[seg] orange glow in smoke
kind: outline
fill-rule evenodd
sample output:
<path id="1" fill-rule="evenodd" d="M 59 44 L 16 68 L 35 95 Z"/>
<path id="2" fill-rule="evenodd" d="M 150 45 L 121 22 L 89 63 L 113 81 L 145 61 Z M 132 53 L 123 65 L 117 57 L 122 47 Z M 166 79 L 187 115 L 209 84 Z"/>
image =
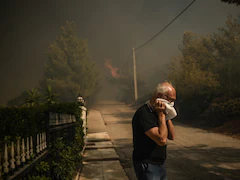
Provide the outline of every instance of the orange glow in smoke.
<path id="1" fill-rule="evenodd" d="M 111 72 L 112 77 L 119 78 L 117 77 L 121 77 L 120 76 L 117 71 L 118 71 L 118 68 L 113 67 L 109 62 L 110 61 L 105 61 L 105 65 Z"/>

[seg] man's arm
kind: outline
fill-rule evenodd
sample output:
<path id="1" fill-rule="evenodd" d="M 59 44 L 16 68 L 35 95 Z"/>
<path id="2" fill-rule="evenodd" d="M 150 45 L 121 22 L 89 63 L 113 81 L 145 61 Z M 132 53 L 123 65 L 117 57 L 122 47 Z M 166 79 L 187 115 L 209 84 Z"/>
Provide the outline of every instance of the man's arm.
<path id="1" fill-rule="evenodd" d="M 156 127 L 152 128 L 145 132 L 147 136 L 153 140 L 154 142 L 160 146 L 162 146 L 166 145 L 167 141 L 168 134 L 168 130 L 165 118 L 165 114 L 163 112 L 159 112 L 158 115 L 158 125 L 159 123 L 158 127 Z"/>
<path id="2" fill-rule="evenodd" d="M 168 139 L 170 140 L 174 140 L 175 138 L 175 133 L 174 126 L 171 120 L 167 120 L 167 124 L 166 122 L 167 126 L 168 132 Z"/>

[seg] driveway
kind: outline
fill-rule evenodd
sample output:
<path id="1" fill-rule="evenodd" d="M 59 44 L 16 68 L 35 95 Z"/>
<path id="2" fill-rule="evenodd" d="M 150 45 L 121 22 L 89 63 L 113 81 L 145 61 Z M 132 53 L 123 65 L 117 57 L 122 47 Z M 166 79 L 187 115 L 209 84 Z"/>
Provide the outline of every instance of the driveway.
<path id="1" fill-rule="evenodd" d="M 205 130 L 184 125 L 179 122 L 172 120 L 175 126 L 176 138 L 174 141 L 168 141 L 168 158 L 166 162 L 168 178 L 168 180 L 199 180 L 203 179 L 220 180 L 235 180 L 240 179 L 240 141 L 230 137 L 219 134 L 209 132 Z M 105 123 L 107 131 L 114 145 L 117 145 L 116 150 L 120 158 L 121 163 L 126 173 L 130 180 L 134 180 L 136 179 L 132 165 L 131 157 L 132 153 L 132 128 L 131 123 L 132 117 L 136 109 L 133 108 L 123 103 L 112 101 L 100 101 L 92 108 L 100 111 Z"/>

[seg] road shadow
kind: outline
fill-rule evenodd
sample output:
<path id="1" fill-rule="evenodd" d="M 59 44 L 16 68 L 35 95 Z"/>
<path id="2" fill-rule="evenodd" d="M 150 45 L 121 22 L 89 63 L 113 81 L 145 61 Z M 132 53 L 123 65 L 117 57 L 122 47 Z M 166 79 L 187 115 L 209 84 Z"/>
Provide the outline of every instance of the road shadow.
<path id="1" fill-rule="evenodd" d="M 205 179 L 218 180 L 238 180 L 240 176 L 240 159 L 239 152 L 240 154 L 240 149 L 232 148 L 220 147 L 216 148 L 211 148 L 207 145 L 201 144 L 195 146 L 187 147 L 181 147 L 169 144 L 168 147 L 168 158 L 166 162 L 168 175 L 168 180 L 201 180 Z M 133 149 L 131 140 L 126 138 L 122 138 L 113 140 L 113 144 L 118 145 L 115 149 L 120 158 L 121 165 L 124 169 L 130 180 L 134 180 L 135 177 L 132 160 L 132 151 Z"/>
<path id="2" fill-rule="evenodd" d="M 218 148 L 209 148 L 209 146 L 204 145 L 200 145 L 182 148 L 174 148 L 174 146 L 169 145 L 168 150 L 168 154 L 167 167 L 169 178 L 170 180 L 181 179 L 193 179 L 198 180 L 202 179 L 221 180 L 235 180 L 239 179 L 240 175 L 240 159 L 239 152 L 240 154 L 240 149 L 220 147 Z"/>
<path id="3" fill-rule="evenodd" d="M 130 180 L 137 180 L 134 170 L 133 165 L 132 158 L 133 144 L 131 139 L 127 138 L 117 138 L 119 139 L 114 139 L 113 144 L 116 145 L 115 149 L 120 159 L 120 162 L 129 179 Z"/>
<path id="4" fill-rule="evenodd" d="M 218 180 L 235 180 L 239 179 L 240 175 L 240 161 L 239 157 L 240 149 L 235 148 L 223 147 L 211 147 L 211 143 L 209 146 L 200 144 L 198 145 L 186 147 L 179 145 L 169 143 L 168 148 L 168 155 L 167 164 L 168 180 L 199 180 L 203 179 Z M 127 138 L 121 138 L 117 139 L 114 139 L 113 144 L 120 145 L 115 148 L 120 158 L 120 161 L 130 180 L 133 176 L 134 170 L 133 172 L 132 155 L 132 141 Z M 127 110 L 127 112 L 118 112 L 102 114 L 104 116 L 108 116 L 116 117 L 116 122 L 121 124 L 131 124 L 131 118 L 133 117 L 135 110 Z M 173 119 L 173 123 L 180 126 L 187 127 L 197 127 L 200 129 L 206 130 L 204 127 L 196 126 L 196 124 L 187 123 L 183 123 L 177 119 Z M 197 133 L 197 129 L 193 132 Z M 114 123 L 114 121 L 108 123 Z"/>

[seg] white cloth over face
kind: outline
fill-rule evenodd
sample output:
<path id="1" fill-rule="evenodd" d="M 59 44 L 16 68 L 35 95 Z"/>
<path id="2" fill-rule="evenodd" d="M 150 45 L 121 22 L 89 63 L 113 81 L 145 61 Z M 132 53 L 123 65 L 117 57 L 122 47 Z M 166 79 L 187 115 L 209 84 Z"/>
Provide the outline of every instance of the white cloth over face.
<path id="1" fill-rule="evenodd" d="M 166 100 L 161 98 L 157 98 L 156 101 L 160 101 L 164 103 L 166 106 L 166 113 L 165 111 L 166 116 L 165 119 L 167 120 L 172 119 L 177 116 L 177 113 L 174 107 L 174 102 L 170 102 Z"/>

